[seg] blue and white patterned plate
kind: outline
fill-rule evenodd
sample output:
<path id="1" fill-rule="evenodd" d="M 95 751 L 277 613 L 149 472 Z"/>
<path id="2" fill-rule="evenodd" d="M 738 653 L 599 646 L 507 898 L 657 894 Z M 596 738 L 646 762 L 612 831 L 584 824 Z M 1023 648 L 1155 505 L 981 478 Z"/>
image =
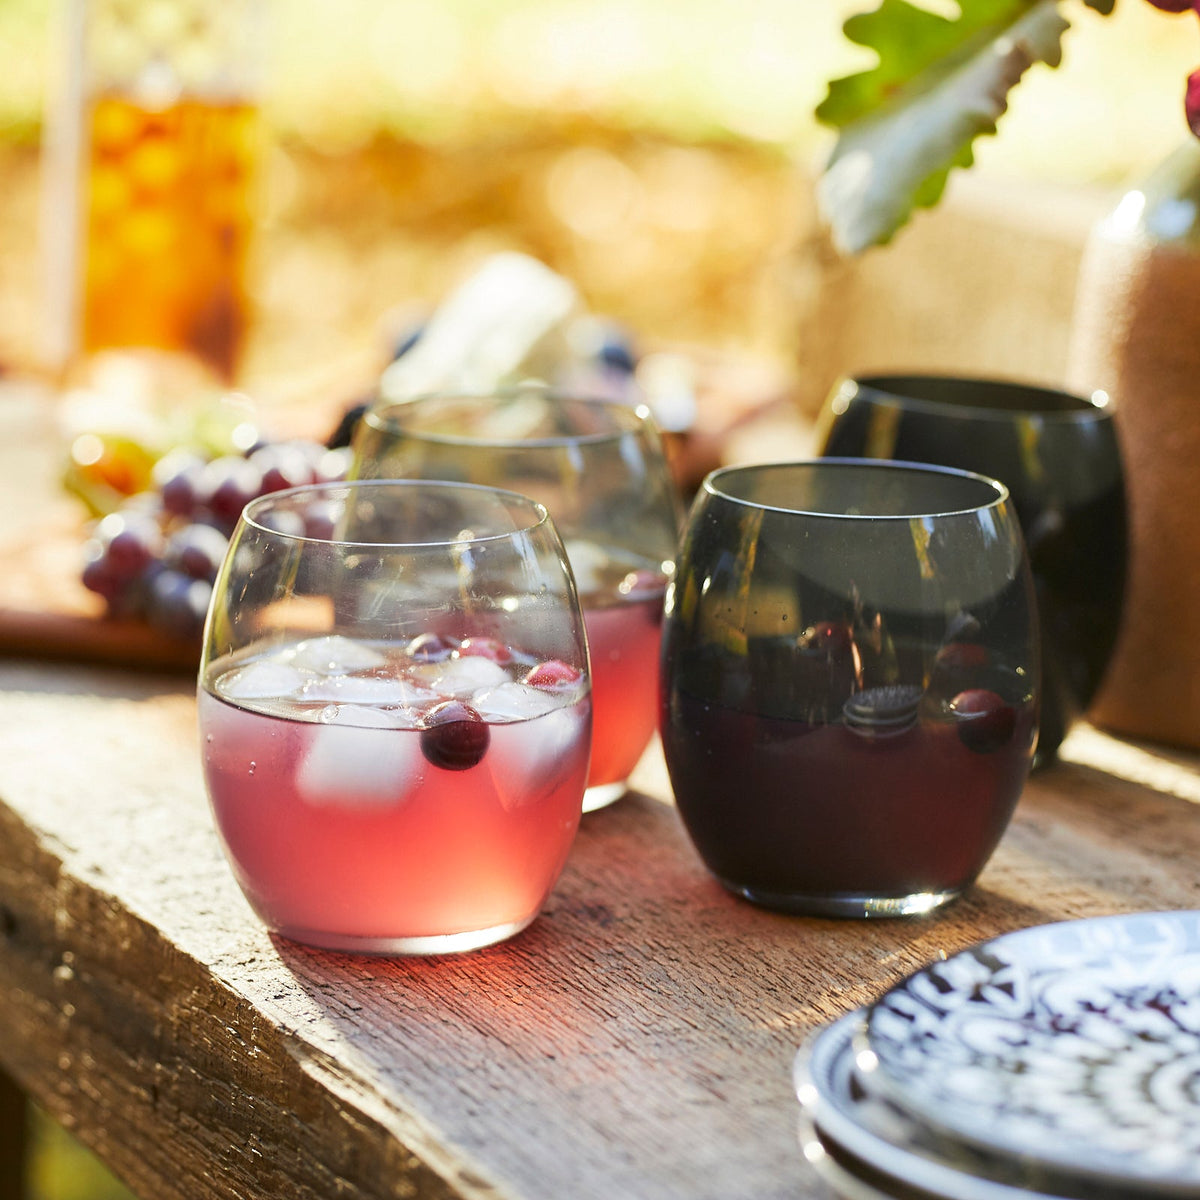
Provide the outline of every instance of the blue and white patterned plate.
<path id="1" fill-rule="evenodd" d="M 1064 1182 L 1024 1168 L 1023 1164 L 960 1143 L 942 1141 L 931 1130 L 883 1098 L 863 1091 L 855 1075 L 852 1041 L 864 1018 L 860 1009 L 818 1032 L 799 1050 L 794 1060 L 793 1079 L 802 1114 L 799 1135 L 804 1156 L 839 1196 L 856 1196 L 856 1188 L 875 1186 L 872 1196 L 913 1188 L 934 1200 L 1062 1200 L 1082 1194 Z M 1116 1192 L 1089 1184 L 1087 1200 L 1115 1200 Z M 876 1184 L 865 1184 L 861 1176 L 870 1176 Z M 1124 1192 L 1119 1200 L 1130 1200 Z"/>
<path id="2" fill-rule="evenodd" d="M 1124 915 L 1066 922 L 1022 930 L 969 949 L 915 973 L 868 1008 L 854 1044 L 859 1082 L 934 1129 L 974 1145 L 1110 1186 L 1123 1183 L 1144 1193 L 1196 1196 L 1200 1191 L 1200 911 Z"/>

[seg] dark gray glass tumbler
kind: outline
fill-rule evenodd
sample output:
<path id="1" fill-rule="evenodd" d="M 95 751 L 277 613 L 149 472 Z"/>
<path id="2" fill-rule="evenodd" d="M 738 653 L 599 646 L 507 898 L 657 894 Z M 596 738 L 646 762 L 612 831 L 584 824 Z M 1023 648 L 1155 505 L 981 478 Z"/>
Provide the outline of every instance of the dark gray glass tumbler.
<path id="1" fill-rule="evenodd" d="M 691 509 L 667 600 L 662 650 L 660 727 L 666 762 L 681 818 L 703 861 L 726 888 L 764 906 L 793 912 L 845 916 L 883 916 L 927 912 L 953 899 L 972 883 L 1000 841 L 1027 778 L 1036 736 L 1040 664 L 1035 599 L 1020 529 L 1004 486 L 972 473 L 906 464 L 829 459 L 721 469 L 707 477 Z"/>
<path id="2" fill-rule="evenodd" d="M 882 375 L 845 380 L 835 387 L 821 416 L 820 453 L 834 457 L 868 457 L 943 465 L 975 471 L 1005 483 L 1022 525 L 1037 592 L 1043 649 L 1043 698 L 1035 765 L 1050 763 L 1068 730 L 1087 709 L 1096 694 L 1113 651 L 1121 615 L 1126 563 L 1126 507 L 1122 465 L 1113 415 L 1108 408 L 1071 393 L 1008 381 L 929 375 Z"/>

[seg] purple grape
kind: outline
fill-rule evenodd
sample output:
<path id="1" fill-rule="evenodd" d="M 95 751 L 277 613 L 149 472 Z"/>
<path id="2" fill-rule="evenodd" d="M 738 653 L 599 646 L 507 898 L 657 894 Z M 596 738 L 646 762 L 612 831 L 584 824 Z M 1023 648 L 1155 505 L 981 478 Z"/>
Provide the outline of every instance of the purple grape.
<path id="1" fill-rule="evenodd" d="M 149 514 L 132 509 L 122 509 L 103 518 L 97 527 L 96 533 L 103 547 L 108 567 L 118 578 L 132 579 L 162 554 L 163 536 L 158 520 Z"/>
<path id="2" fill-rule="evenodd" d="M 110 603 L 117 598 L 127 582 L 114 572 L 108 562 L 106 548 L 98 538 L 91 538 L 84 547 L 85 562 L 81 575 L 82 584 L 89 590 L 99 595 Z"/>
<path id="3" fill-rule="evenodd" d="M 201 481 L 202 493 L 206 498 L 206 506 L 220 526 L 231 529 L 236 523 L 245 505 L 262 493 L 263 479 L 261 470 L 249 460 L 239 456 L 227 455 L 213 460 L 205 467 Z"/>
<path id="4" fill-rule="evenodd" d="M 153 468 L 152 481 L 158 490 L 163 508 L 170 514 L 187 518 L 192 517 L 202 502 L 200 489 L 206 463 L 204 459 L 190 451 L 178 450 L 169 453 L 157 462 Z"/>
<path id="5" fill-rule="evenodd" d="M 153 627 L 169 636 L 185 640 L 196 640 L 201 634 L 212 594 L 212 586 L 204 581 L 191 578 L 179 571 L 164 568 L 152 576 L 149 582 L 145 604 L 146 618 Z"/>
<path id="6" fill-rule="evenodd" d="M 249 460 L 261 471 L 262 478 L 261 489 L 264 494 L 310 484 L 316 481 L 314 467 L 308 455 L 296 442 L 264 445 L 249 456 Z"/>
<path id="7" fill-rule="evenodd" d="M 163 554 L 163 561 L 169 567 L 175 569 L 192 578 L 203 580 L 211 584 L 215 579 L 228 548 L 228 540 L 221 531 L 212 526 L 200 524 L 189 524 L 178 529 L 169 536 Z"/>
<path id="8" fill-rule="evenodd" d="M 132 579 L 125 581 L 122 590 L 110 603 L 110 614 L 117 617 L 145 620 L 148 610 L 153 582 L 166 568 L 161 560 L 154 560 L 141 573 Z"/>

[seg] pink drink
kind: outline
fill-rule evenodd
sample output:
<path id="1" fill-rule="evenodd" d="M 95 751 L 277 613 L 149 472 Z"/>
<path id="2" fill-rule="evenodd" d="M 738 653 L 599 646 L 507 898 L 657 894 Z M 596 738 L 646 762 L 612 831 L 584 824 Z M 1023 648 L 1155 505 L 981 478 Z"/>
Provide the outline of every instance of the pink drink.
<path id="1" fill-rule="evenodd" d="M 594 711 L 592 758 L 583 810 L 598 808 L 623 793 L 626 780 L 646 749 L 656 727 L 658 712 L 659 655 L 666 576 L 644 560 L 612 557 L 589 543 L 570 542 L 569 551 L 579 587 L 585 627 L 588 637 Z"/>
<path id="2" fill-rule="evenodd" d="M 578 825 L 589 754 L 590 699 L 578 671 L 543 688 L 522 682 L 536 667 L 517 653 L 505 664 L 456 651 L 442 662 L 420 662 L 398 649 L 325 638 L 284 648 L 215 672 L 198 696 L 205 770 L 215 821 L 238 881 L 257 914 L 271 929 L 305 942 L 342 949 L 406 953 L 464 949 L 509 936 L 533 920 L 561 871 Z M 472 720 L 437 726 L 434 711 L 454 701 L 471 706 Z M 320 645 L 349 650 L 349 662 L 309 650 Z"/>
<path id="3" fill-rule="evenodd" d="M 664 590 L 660 587 L 646 597 L 598 608 L 583 607 L 584 622 L 589 641 L 594 709 L 593 751 L 589 787 L 623 782 L 633 770 L 649 742 L 657 720 L 658 688 L 658 663 Z"/>

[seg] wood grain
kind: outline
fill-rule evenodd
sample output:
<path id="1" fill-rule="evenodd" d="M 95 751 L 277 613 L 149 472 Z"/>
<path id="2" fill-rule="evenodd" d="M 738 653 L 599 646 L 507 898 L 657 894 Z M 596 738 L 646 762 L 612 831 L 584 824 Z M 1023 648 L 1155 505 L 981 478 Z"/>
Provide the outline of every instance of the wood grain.
<path id="1" fill-rule="evenodd" d="M 1198 766 L 1083 731 L 1066 745 L 1067 759 L 1031 782 L 1003 844 L 971 895 L 938 917 L 860 923 L 797 919 L 761 911 L 722 892 L 699 864 L 666 797 L 661 761 L 652 751 L 638 773 L 642 791 L 586 819 L 566 872 L 537 923 L 511 943 L 465 956 L 409 960 L 356 957 L 306 949 L 265 934 L 250 913 L 227 870 L 209 820 L 199 772 L 193 699 L 184 685 L 150 676 L 0 664 L 0 1002 L 0 1064 L 149 1200 L 431 1196 L 659 1200 L 820 1195 L 797 1150 L 789 1066 L 809 1031 L 874 996 L 915 967 L 987 936 L 1047 920 L 1124 911 L 1197 906 L 1200 811 L 1194 805 Z M 1147 761 L 1158 766 L 1159 787 L 1146 785 Z"/>

